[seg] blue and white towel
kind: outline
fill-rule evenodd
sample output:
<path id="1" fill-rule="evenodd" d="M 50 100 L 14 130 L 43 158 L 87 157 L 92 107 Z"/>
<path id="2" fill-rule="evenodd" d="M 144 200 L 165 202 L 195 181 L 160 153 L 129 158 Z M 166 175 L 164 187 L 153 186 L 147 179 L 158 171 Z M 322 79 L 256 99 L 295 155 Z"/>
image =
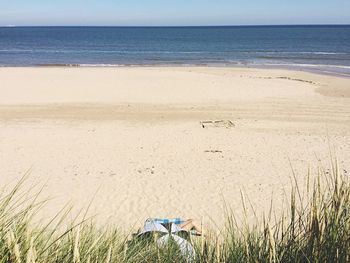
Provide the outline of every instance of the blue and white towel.
<path id="1" fill-rule="evenodd" d="M 150 218 L 145 221 L 147 222 L 151 222 L 161 224 L 169 224 L 173 223 L 177 225 L 181 224 L 185 222 L 186 221 L 180 218 L 163 218 L 165 219 L 159 218 Z"/>

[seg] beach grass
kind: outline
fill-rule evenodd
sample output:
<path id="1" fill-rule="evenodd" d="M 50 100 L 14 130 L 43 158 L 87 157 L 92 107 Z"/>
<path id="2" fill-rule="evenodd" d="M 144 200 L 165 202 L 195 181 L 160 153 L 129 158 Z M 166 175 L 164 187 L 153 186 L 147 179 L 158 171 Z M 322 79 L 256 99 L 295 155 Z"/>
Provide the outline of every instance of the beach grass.
<path id="1" fill-rule="evenodd" d="M 349 179 L 339 171 L 338 166 L 334 163 L 330 173 L 321 170 L 315 178 L 307 177 L 306 194 L 301 194 L 298 184 L 294 183 L 289 196 L 289 206 L 280 213 L 275 213 L 272 209 L 252 223 L 244 218 L 249 216 L 244 194 L 242 194 L 242 201 L 245 211 L 242 222 L 238 220 L 233 212 L 228 209 L 226 227 L 219 233 L 206 232 L 204 236 L 192 240 L 196 253 L 195 258 L 190 258 L 182 254 L 175 244 L 161 248 L 157 246 L 156 242 L 132 242 L 116 227 L 98 227 L 92 218 L 87 218 L 83 212 L 83 219 L 73 220 L 67 227 L 66 223 L 69 209 L 64 209 L 48 222 L 44 224 L 36 221 L 35 217 L 45 202 L 39 199 L 40 192 L 29 197 L 27 192 L 22 192 L 25 177 L 10 192 L 2 195 L 0 201 L 0 263 L 17 262 L 33 263 L 38 262 L 48 263 L 53 262 L 176 262 L 327 262 L 350 262 L 350 188 Z"/>

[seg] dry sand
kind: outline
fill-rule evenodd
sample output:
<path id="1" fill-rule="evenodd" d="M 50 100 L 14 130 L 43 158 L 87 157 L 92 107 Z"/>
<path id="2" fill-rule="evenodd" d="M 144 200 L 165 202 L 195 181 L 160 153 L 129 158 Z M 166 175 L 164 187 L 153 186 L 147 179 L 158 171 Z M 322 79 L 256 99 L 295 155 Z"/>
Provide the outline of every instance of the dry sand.
<path id="1" fill-rule="evenodd" d="M 240 190 L 244 191 L 260 212 L 269 207 L 271 196 L 279 209 L 283 193 L 289 187 L 292 174 L 291 163 L 298 179 L 304 181 L 309 166 L 314 172 L 321 159 L 327 168 L 331 150 L 335 150 L 341 167 L 350 169 L 350 80 L 301 72 L 279 70 L 185 67 L 62 68 L 0 68 L 0 182 L 2 186 L 14 183 L 31 167 L 27 185 L 45 185 L 43 196 L 53 198 L 44 209 L 45 216 L 51 215 L 69 201 L 77 208 L 85 207 L 96 193 L 90 212 L 99 215 L 99 219 L 131 227 L 150 217 L 181 217 L 214 222 L 220 227 L 224 222 L 224 208 L 225 204 L 239 214 L 241 210 Z M 229 122 L 203 125 L 199 122 L 218 120 L 232 121 L 233 127 Z"/>

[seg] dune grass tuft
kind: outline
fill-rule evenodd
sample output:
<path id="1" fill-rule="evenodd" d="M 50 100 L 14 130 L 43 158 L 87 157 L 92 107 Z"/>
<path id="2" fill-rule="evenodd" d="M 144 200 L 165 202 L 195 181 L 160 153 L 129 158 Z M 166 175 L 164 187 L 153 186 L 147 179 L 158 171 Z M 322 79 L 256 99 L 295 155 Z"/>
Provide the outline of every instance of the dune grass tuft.
<path id="1" fill-rule="evenodd" d="M 291 188 L 289 209 L 284 211 L 272 221 L 270 210 L 268 216 L 252 224 L 238 223 L 233 213 L 228 215 L 226 228 L 218 235 L 207 235 L 193 240 L 193 245 L 196 251 L 196 257 L 192 262 L 308 262 L 350 262 L 350 190 L 349 179 L 340 173 L 336 164 L 329 175 L 323 172 L 307 186 L 307 195 L 302 197 L 297 184 Z M 38 201 L 37 195 L 32 196 L 28 203 L 28 195 L 20 191 L 24 181 L 22 179 L 11 192 L 0 197 L 0 263 L 29 263 L 72 262 L 77 263 L 108 262 L 189 262 L 188 258 L 183 256 L 176 245 L 170 245 L 165 248 L 160 248 L 153 242 L 128 242 L 127 237 L 120 234 L 117 228 L 98 228 L 92 219 L 87 219 L 64 226 L 69 211 L 58 213 L 48 224 L 42 225 L 35 223 L 34 218 L 44 202 Z"/>

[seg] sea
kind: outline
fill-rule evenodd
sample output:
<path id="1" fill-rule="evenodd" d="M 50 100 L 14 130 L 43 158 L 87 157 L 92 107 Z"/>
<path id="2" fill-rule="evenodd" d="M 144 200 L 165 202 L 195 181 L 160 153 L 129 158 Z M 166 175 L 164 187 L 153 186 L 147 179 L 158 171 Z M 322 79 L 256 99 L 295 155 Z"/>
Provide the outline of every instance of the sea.
<path id="1" fill-rule="evenodd" d="M 350 76 L 350 25 L 317 25 L 313 26 L 228 26 L 206 27 L 12 27 L 0 27 L 0 66 L 79 66 L 83 67 L 100 66 L 181 66 L 185 65 L 190 66 L 255 67 L 284 68 L 310 71 L 343 76 Z"/>

